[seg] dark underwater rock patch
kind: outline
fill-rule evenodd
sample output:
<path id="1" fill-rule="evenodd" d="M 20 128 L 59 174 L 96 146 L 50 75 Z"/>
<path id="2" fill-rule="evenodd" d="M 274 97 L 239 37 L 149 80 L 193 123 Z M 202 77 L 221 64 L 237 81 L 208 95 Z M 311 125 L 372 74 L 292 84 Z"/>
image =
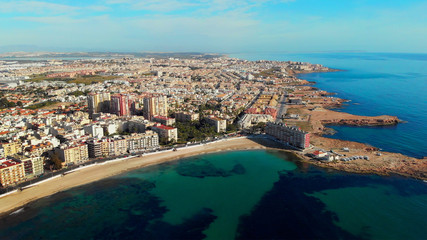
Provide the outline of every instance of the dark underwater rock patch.
<path id="1" fill-rule="evenodd" d="M 201 178 L 210 177 L 227 177 L 235 175 L 239 175 L 243 174 L 247 171 L 242 164 L 237 164 L 233 166 L 232 170 L 228 171 L 220 168 L 215 167 L 213 164 L 205 160 L 202 164 L 198 164 L 186 162 L 180 163 L 176 168 L 177 173 L 181 175 L 181 176 Z"/>

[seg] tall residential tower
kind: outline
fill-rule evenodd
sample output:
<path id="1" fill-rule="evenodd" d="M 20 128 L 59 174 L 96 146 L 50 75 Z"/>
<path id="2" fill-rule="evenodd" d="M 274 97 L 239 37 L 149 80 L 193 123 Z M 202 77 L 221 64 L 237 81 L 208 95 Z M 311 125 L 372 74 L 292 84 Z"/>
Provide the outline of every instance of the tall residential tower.
<path id="1" fill-rule="evenodd" d="M 151 120 L 153 116 L 167 116 L 168 112 L 167 97 L 163 95 L 151 95 L 146 97 L 145 97 L 143 101 L 144 106 L 143 111 L 143 115 L 145 119 Z"/>
<path id="2" fill-rule="evenodd" d="M 117 94 L 111 96 L 110 112 L 119 116 L 127 116 L 131 115 L 131 111 L 130 111 L 132 103 L 132 102 L 129 95 L 123 94 Z"/>
<path id="3" fill-rule="evenodd" d="M 87 98 L 88 104 L 88 110 L 90 118 L 92 118 L 93 114 L 96 113 L 103 112 L 107 112 L 109 111 L 110 101 L 111 100 L 110 93 L 90 93 Z"/>

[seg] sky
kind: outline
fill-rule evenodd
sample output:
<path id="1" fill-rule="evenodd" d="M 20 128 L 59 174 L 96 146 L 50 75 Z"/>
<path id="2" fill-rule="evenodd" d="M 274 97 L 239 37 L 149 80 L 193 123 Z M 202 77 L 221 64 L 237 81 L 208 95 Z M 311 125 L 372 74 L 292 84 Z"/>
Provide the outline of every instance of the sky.
<path id="1" fill-rule="evenodd" d="M 82 51 L 147 52 L 205 52 L 228 53 L 273 52 L 354 51 L 427 53 L 427 0 L 234 0 L 142 0 L 44 0 L 38 1 L 0 0 L 0 52 L 15 51 Z"/>

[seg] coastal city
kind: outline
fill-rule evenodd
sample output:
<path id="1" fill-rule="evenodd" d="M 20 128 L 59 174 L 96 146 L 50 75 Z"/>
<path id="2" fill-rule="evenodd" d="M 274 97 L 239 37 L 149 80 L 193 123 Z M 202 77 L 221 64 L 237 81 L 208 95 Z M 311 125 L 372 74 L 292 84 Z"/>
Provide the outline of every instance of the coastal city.
<path id="1" fill-rule="evenodd" d="M 298 71 L 328 71 L 323 66 L 294 62 L 273 62 L 267 61 L 251 62 L 222 57 L 206 58 L 201 57 L 186 59 L 148 59 L 130 58 L 68 61 L 38 61 L 30 62 L 2 61 L 2 112 L 0 155 L 2 159 L 1 180 L 2 187 L 7 187 L 42 175 L 46 172 L 81 164 L 91 160 L 157 150 L 179 144 L 187 144 L 208 140 L 229 134 L 236 134 L 238 130 L 253 130 L 257 125 L 260 129 L 268 122 L 272 122 L 285 116 L 286 110 L 277 119 L 277 107 L 286 102 L 284 92 L 297 90 L 302 81 L 288 74 L 287 70 Z M 281 136 L 288 143 L 301 149 L 309 146 L 309 135 L 298 128 L 289 128 L 289 133 Z M 286 100 L 292 104 L 302 104 L 301 96 Z"/>
<path id="2" fill-rule="evenodd" d="M 307 240 L 356 239 L 366 240 L 387 239 L 427 239 L 427 93 L 427 33 L 427 0 L 388 1 L 243 0 L 235 1 L 213 0 L 60 0 L 0 0 L 0 240 L 49 239 L 73 240 L 80 239 L 220 240 L 275 239 Z"/>
<path id="3" fill-rule="evenodd" d="M 333 168 L 363 172 L 365 165 L 375 165 L 375 159 L 382 159 L 382 165 L 385 161 L 382 153 L 375 147 L 359 146 L 341 141 L 324 138 L 322 134 L 329 131 L 326 124 L 369 125 L 391 125 L 400 123 L 398 118 L 389 116 L 363 117 L 332 111 L 327 108 L 340 106 L 345 100 L 337 98 L 331 94 L 311 86 L 310 82 L 297 78 L 297 73 L 337 71 L 317 64 L 287 61 L 249 61 L 218 55 L 200 55 L 187 55 L 183 58 L 163 57 L 139 58 L 132 57 L 76 60 L 0 60 L 1 107 L 0 140 L 0 183 L 4 193 L 9 191 L 9 187 L 20 189 L 38 179 L 43 179 L 92 162 L 97 162 L 166 150 L 176 151 L 180 148 L 216 140 L 241 136 L 261 136 L 279 142 L 281 147 L 294 151 L 307 160 Z M 391 163 L 394 167 L 386 166 L 383 170 L 422 178 L 426 177 L 421 165 L 412 164 L 415 159 Z M 403 168 L 403 164 L 410 164 L 413 168 Z M 374 170 L 368 167 L 366 171 Z"/>

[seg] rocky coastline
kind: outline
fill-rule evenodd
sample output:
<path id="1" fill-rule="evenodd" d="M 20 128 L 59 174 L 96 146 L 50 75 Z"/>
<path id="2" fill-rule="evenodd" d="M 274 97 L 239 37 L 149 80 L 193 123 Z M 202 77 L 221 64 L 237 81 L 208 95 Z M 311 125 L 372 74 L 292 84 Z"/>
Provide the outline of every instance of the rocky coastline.
<path id="1" fill-rule="evenodd" d="M 303 83 L 297 93 L 301 95 L 305 94 L 311 96 L 311 98 L 301 98 L 306 101 L 306 105 L 290 106 L 289 110 L 296 113 L 301 117 L 297 120 L 287 122 L 298 126 L 304 126 L 306 131 L 311 132 L 311 137 L 310 142 L 314 147 L 301 153 L 297 153 L 304 161 L 317 166 L 348 172 L 364 174 L 393 175 L 397 175 L 419 179 L 423 180 L 427 180 L 427 158 L 419 159 L 403 155 L 398 153 L 384 152 L 379 148 L 362 143 L 328 138 L 327 135 L 332 135 L 336 132 L 327 126 L 339 125 L 343 125 L 359 127 L 366 126 L 391 126 L 403 123 L 398 117 L 386 115 L 376 116 L 361 116 L 333 110 L 338 108 L 342 108 L 349 100 L 333 97 L 334 93 L 327 92 L 312 86 L 307 86 L 308 81 L 301 80 Z M 369 160 L 359 159 L 352 161 L 342 161 L 338 160 L 330 161 L 319 161 L 311 156 L 310 152 L 316 149 L 322 149 L 325 151 L 332 151 L 343 156 L 367 156 Z M 303 72 L 289 72 L 298 78 L 297 74 L 304 73 L 313 73 L 318 71 L 305 71 Z M 329 71 L 319 71 L 321 72 L 335 72 L 341 70 L 330 69 Z"/>
<path id="2" fill-rule="evenodd" d="M 357 119 L 329 119 L 321 120 L 322 124 L 327 125 L 340 125 L 361 126 L 380 126 L 395 125 L 401 122 L 397 117 L 384 115 L 385 116 L 381 116 L 374 118 L 365 118 L 361 116 Z"/>

